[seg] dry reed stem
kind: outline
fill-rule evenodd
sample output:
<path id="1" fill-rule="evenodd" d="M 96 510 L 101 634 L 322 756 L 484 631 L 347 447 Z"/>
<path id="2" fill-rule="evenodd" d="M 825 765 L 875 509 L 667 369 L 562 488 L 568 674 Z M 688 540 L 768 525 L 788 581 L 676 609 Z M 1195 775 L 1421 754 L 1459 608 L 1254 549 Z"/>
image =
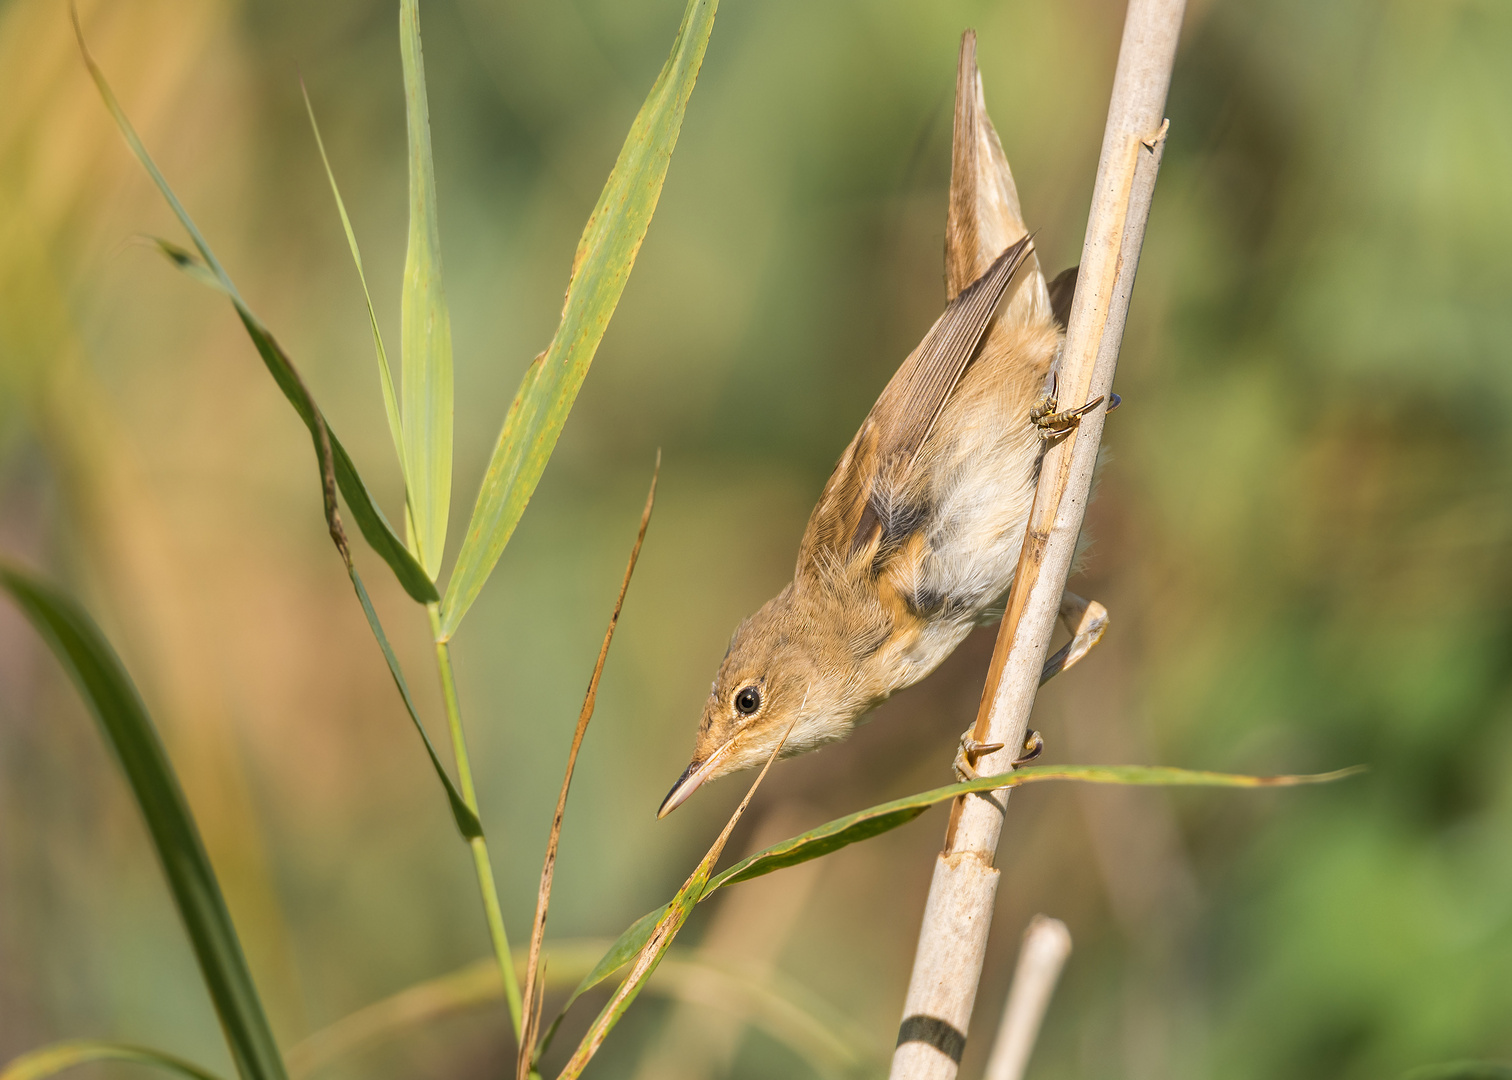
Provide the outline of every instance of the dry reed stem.
<path id="1" fill-rule="evenodd" d="M 1062 921 L 1037 914 L 1026 929 L 1015 972 L 1003 1015 L 985 1073 L 985 1080 L 1021 1080 L 1036 1041 L 1043 1018 L 1065 962 L 1071 951 L 1072 941 L 1068 929 Z"/>
<path id="2" fill-rule="evenodd" d="M 529 1080 L 537 1031 L 542 1013 L 536 987 L 539 980 L 539 967 L 561 829 L 571 782 L 580 748 L 595 708 L 598 686 L 630 582 L 638 560 L 654 506 L 661 456 L 658 450 L 651 483 L 640 520 L 638 531 L 590 680 L 574 733 L 549 835 L 541 876 L 528 955 L 522 999 L 526 1004 L 526 1014 L 522 1022 L 517 1059 L 517 1080 Z"/>
<path id="3" fill-rule="evenodd" d="M 1109 393 L 1165 134 L 1161 121 L 1185 0 L 1130 0 L 1059 378 L 1061 404 L 1067 408 Z M 957 1075 L 983 961 L 999 873 L 993 865 L 1008 797 L 1006 790 L 957 800 L 935 869 L 891 1071 L 892 1080 L 951 1080 Z M 982 743 L 1001 743 L 1005 748 L 978 764 L 981 774 L 1007 772 L 1024 738 L 1089 494 L 1106 409 L 1097 408 L 1046 454 L 1018 567 L 984 689 L 974 735 Z"/>

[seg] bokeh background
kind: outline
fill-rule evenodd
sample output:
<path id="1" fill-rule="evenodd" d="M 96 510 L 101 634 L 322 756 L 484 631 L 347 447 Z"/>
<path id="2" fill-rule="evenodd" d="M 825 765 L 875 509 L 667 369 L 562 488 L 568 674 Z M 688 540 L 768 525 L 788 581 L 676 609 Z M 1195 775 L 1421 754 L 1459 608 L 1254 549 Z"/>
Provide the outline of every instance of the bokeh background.
<path id="1" fill-rule="evenodd" d="M 1495 0 L 1193 0 L 1168 106 L 1172 125 L 1125 346 L 1080 591 L 1109 604 L 1113 628 L 1095 655 L 1040 696 L 1048 762 L 1145 762 L 1265 772 L 1370 765 L 1368 775 L 1326 788 L 1241 794 L 1038 787 L 1013 796 L 993 938 L 963 1075 L 979 1075 L 1026 921 L 1044 911 L 1068 922 L 1076 946 L 1030 1071 L 1035 1078 L 1378 1078 L 1445 1058 L 1512 1058 L 1512 70 L 1512 8 Z M 804 520 L 828 471 L 889 374 L 939 311 L 953 68 L 961 29 L 977 28 L 986 92 L 1048 270 L 1076 261 L 1122 19 L 1118 2 L 725 2 L 643 255 L 554 458 L 514 541 L 454 646 L 508 926 L 523 942 L 559 772 L 658 447 L 664 452 L 660 500 L 603 685 L 566 822 L 551 934 L 609 937 L 672 893 L 745 787 L 729 780 L 657 823 L 656 804 L 684 764 L 705 688 L 734 624 L 786 581 Z M 222 301 L 169 268 L 138 237 L 177 229 L 113 129 L 77 60 L 63 0 L 3 0 L 0 30 L 0 552 L 60 578 L 96 612 L 139 681 L 184 779 L 283 1042 L 289 1045 L 363 1005 L 487 953 L 470 865 L 323 529 L 307 440 Z M 359 290 L 298 96 L 304 74 L 351 211 L 391 345 L 406 233 L 403 110 L 394 3 L 371 0 L 82 3 L 87 32 L 128 111 L 253 305 L 285 342 L 393 517 L 400 499 Z M 456 537 L 523 365 L 549 340 L 578 232 L 677 27 L 681 0 L 426 0 L 422 10 L 457 373 Z M 134 806 L 71 687 L 13 607 L 0 603 L 0 1061 L 55 1037 L 101 1036 L 159 1045 L 229 1074 L 220 1036 Z M 944 810 L 902 830 L 706 904 L 682 940 L 821 999 L 879 1062 L 890 1052 Z M 947 779 L 956 736 L 972 717 L 993 634 L 979 631 L 935 676 L 887 704 L 850 742 L 777 767 L 731 847 L 733 852 Z M 805 1076 L 809 1067 L 712 996 L 705 1010 L 643 998 L 592 1068 L 596 1077 Z M 510 1050 L 502 1008 L 489 1006 L 401 1037 L 332 1069 L 334 1076 L 498 1075 Z M 442 722 L 423 618 L 366 550 L 358 555 L 432 726 Z"/>

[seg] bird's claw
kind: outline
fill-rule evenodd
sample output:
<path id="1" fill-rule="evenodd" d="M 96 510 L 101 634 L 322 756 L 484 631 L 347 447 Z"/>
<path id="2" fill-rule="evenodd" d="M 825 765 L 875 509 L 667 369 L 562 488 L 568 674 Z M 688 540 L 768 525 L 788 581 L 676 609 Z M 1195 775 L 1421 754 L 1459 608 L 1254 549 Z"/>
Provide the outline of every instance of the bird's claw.
<path id="1" fill-rule="evenodd" d="M 961 782 L 976 780 L 981 776 L 976 766 L 980 758 L 1003 749 L 1006 745 L 1001 742 L 981 743 L 974 738 L 974 728 L 962 733 L 953 766 L 956 777 Z M 1029 730 L 1026 734 L 1022 748 L 1022 755 L 1014 760 L 1010 765 L 1015 768 L 1039 757 L 1044 748 L 1044 740 L 1036 730 Z"/>
<path id="2" fill-rule="evenodd" d="M 1030 729 L 1026 733 L 1023 746 L 1023 754 L 1011 763 L 1016 768 L 1037 759 L 1042 753 L 1045 745 L 1043 738 L 1037 730 Z"/>

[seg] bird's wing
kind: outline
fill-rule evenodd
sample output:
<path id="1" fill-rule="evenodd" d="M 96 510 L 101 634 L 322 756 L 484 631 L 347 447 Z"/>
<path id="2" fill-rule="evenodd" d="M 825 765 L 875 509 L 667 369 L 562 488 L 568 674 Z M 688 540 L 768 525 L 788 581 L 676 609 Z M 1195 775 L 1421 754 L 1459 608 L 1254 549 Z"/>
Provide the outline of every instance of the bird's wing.
<path id="1" fill-rule="evenodd" d="M 981 79 L 976 60 L 976 35 L 969 30 L 963 34 L 960 47 L 953 131 L 952 165 L 946 233 L 946 271 L 947 295 L 953 298 L 984 273 L 996 255 L 1027 234 L 1015 182 L 999 137 L 986 110 Z M 1044 319 L 1050 302 L 1037 259 L 1031 251 L 1026 260 L 1025 281 L 999 316 L 1000 333 L 1013 326 L 1034 324 Z"/>
<path id="2" fill-rule="evenodd" d="M 1032 239 L 1026 235 L 1001 254 L 980 278 L 959 293 L 890 380 L 834 471 L 808 524 L 799 560 L 825 549 L 847 562 L 850 553 L 873 540 L 894 508 L 879 504 L 877 480 L 885 474 L 897 476 L 911 465 L 951 394 L 973 362 L 999 304 L 1018 271 L 1032 251 Z"/>

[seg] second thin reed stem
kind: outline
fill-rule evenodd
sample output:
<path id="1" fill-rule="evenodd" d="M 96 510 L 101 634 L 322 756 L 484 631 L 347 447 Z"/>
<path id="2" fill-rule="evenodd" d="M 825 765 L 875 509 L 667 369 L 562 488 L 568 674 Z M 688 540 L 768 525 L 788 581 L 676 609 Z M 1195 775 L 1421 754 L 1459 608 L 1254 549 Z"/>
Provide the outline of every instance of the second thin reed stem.
<path id="1" fill-rule="evenodd" d="M 498 962 L 514 1033 L 518 1041 L 522 1023 L 521 993 L 503 920 L 486 840 L 479 835 L 469 841 L 492 946 Z M 458 775 L 458 784 L 463 801 L 476 816 L 478 807 L 448 644 L 441 637 L 441 624 L 438 606 L 433 604 L 428 607 L 444 701 Z"/>

